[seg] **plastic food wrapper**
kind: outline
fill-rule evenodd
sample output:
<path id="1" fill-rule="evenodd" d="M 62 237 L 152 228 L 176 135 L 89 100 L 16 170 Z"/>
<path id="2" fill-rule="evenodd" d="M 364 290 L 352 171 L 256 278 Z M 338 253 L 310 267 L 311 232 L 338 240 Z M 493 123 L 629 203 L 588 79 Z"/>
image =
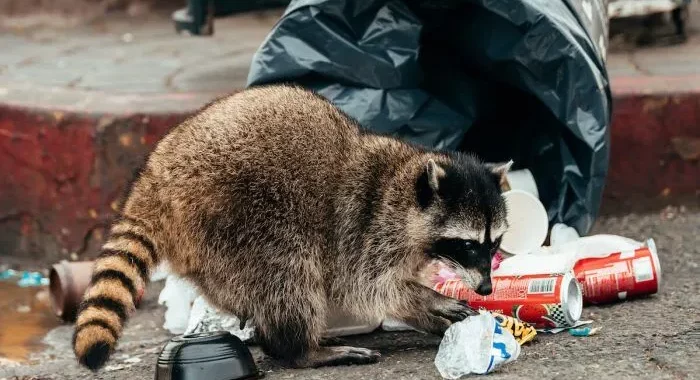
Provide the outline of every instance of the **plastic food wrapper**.
<path id="1" fill-rule="evenodd" d="M 486 374 L 518 358 L 521 348 L 513 335 L 507 330 L 502 328 L 494 316 L 486 312 L 452 324 L 447 330 L 439 347 L 435 360 L 435 364 L 441 376 L 446 379 L 457 379 L 469 374 Z"/>
<path id="2" fill-rule="evenodd" d="M 185 334 L 196 333 L 220 331 L 227 331 L 236 336 L 245 342 L 253 338 L 255 333 L 255 329 L 251 320 L 246 321 L 244 328 L 240 328 L 241 323 L 239 318 L 220 311 L 208 303 L 204 297 L 198 296 L 193 303 Z"/>
<path id="3" fill-rule="evenodd" d="M 521 345 L 535 339 L 537 332 L 535 328 L 529 324 L 521 321 L 516 318 L 498 313 L 492 313 L 502 328 L 506 329 L 513 335 L 517 342 Z"/>

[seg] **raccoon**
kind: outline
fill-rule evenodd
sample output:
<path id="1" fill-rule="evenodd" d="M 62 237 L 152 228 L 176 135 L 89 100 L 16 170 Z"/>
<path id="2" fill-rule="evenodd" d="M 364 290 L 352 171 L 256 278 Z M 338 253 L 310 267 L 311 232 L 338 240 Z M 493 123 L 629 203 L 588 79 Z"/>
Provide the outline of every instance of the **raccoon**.
<path id="1" fill-rule="evenodd" d="M 274 85 L 251 88 L 215 102 L 170 131 L 157 145 L 133 185 L 102 249 L 77 317 L 73 346 L 78 362 L 96 371 L 106 362 L 147 283 L 150 270 L 165 260 L 174 272 L 191 281 L 213 305 L 256 325 L 256 339 L 266 354 L 293 368 L 377 362 L 380 353 L 362 348 L 320 344 L 331 307 L 338 307 L 361 319 L 397 318 L 423 331 L 440 335 L 453 323 L 474 313 L 465 303 L 441 295 L 426 286 L 426 266 L 440 259 L 455 269 L 480 295 L 491 293 L 490 262 L 507 227 L 505 205 L 498 186 L 511 164 L 485 165 L 472 156 L 454 152 L 434 151 L 387 136 L 368 132 L 322 97 L 296 86 Z"/>

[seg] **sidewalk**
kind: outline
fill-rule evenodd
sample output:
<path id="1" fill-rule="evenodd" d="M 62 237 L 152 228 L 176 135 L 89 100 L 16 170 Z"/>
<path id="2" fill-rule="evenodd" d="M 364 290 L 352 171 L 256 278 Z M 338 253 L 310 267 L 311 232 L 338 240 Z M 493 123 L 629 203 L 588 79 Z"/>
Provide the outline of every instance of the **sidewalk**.
<path id="1" fill-rule="evenodd" d="M 0 31 L 0 172 L 9 174 L 0 178 L 0 247 L 12 256 L 49 261 L 80 257 L 95 250 L 127 180 L 157 140 L 172 126 L 214 98 L 244 87 L 251 56 L 280 15 L 281 10 L 216 19 L 214 37 L 185 37 L 176 35 L 168 14 L 154 14 L 137 18 L 111 17 L 109 21 L 71 29 L 33 28 L 29 30 Z M 688 43 L 679 46 L 610 53 L 608 62 L 615 97 L 610 175 L 605 196 L 612 199 L 622 199 L 632 196 L 695 194 L 700 186 L 700 170 L 697 157 L 700 138 L 700 34 L 694 34 Z M 699 26 L 700 16 L 693 15 Z"/>

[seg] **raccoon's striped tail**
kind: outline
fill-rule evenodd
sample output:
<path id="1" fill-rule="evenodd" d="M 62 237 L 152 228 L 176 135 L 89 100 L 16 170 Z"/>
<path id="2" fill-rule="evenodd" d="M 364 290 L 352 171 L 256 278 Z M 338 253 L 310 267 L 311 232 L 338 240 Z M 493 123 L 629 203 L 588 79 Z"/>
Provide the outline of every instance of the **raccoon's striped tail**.
<path id="1" fill-rule="evenodd" d="M 135 305 L 143 294 L 150 272 L 159 263 L 155 247 L 143 224 L 132 218 L 123 217 L 112 225 L 109 238 L 103 246 L 101 253 L 95 264 L 91 282 L 84 295 L 83 300 L 78 311 L 73 338 L 73 346 L 76 357 L 81 364 L 93 370 L 97 370 L 106 362 L 113 350 L 122 332 L 125 322 L 135 309 Z"/>

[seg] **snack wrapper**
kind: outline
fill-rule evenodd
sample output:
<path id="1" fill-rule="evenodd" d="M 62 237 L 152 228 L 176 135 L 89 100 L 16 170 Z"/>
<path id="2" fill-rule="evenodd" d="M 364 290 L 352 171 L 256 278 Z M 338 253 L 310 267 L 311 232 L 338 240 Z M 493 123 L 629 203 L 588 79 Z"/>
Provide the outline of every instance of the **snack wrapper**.
<path id="1" fill-rule="evenodd" d="M 493 312 L 491 313 L 502 328 L 511 332 L 516 340 L 518 344 L 522 345 L 535 339 L 537 332 L 535 328 L 529 324 L 521 321 L 516 318 Z"/>

